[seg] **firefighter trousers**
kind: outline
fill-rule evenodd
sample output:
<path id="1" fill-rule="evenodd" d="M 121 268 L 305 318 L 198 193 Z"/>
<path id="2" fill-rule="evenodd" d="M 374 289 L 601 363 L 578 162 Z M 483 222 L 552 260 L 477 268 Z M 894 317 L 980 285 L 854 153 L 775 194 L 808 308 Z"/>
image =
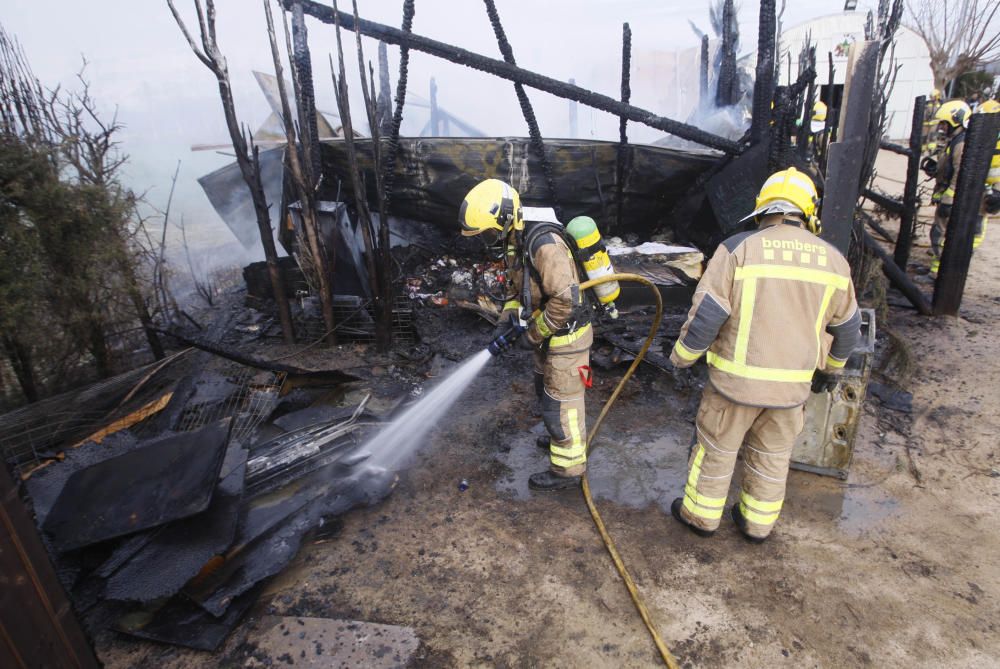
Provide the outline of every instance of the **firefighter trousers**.
<path id="1" fill-rule="evenodd" d="M 785 409 L 770 409 L 739 404 L 729 400 L 708 383 L 705 387 L 696 422 L 696 441 L 691 454 L 681 513 L 686 520 L 705 530 L 715 530 L 720 524 L 738 455 L 742 448 L 744 471 L 738 502 L 741 513 L 746 520 L 748 533 L 755 537 L 767 537 L 777 520 L 784 500 L 786 482 L 793 445 L 804 424 L 804 406 Z"/>
<path id="2" fill-rule="evenodd" d="M 586 443 L 585 382 L 580 367 L 587 369 L 589 365 L 590 348 L 593 342 L 593 332 L 589 324 L 568 335 L 550 337 L 546 350 L 536 350 L 534 361 L 536 390 L 539 394 L 543 420 L 550 437 L 550 468 L 553 473 L 562 476 L 578 476 L 583 474 L 586 468 Z"/>

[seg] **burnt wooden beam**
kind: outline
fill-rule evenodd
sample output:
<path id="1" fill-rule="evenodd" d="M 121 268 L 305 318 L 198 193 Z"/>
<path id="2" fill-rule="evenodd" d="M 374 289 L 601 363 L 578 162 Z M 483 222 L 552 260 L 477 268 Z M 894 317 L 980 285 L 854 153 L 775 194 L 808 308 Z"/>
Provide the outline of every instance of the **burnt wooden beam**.
<path id="1" fill-rule="evenodd" d="M 933 302 L 935 315 L 957 315 L 960 307 L 969 266 L 972 256 L 976 222 L 979 218 L 985 183 L 1000 129 L 1000 114 L 973 114 L 966 132 L 965 146 L 960 164 L 955 198 L 949 219 L 936 282 Z"/>
<path id="2" fill-rule="evenodd" d="M 922 315 L 932 315 L 933 311 L 931 305 L 927 300 L 920 288 L 916 286 L 905 272 L 897 267 L 893 259 L 868 232 L 862 229 L 862 236 L 866 247 L 871 249 L 881 260 L 883 271 L 894 287 L 898 289 Z"/>
<path id="3" fill-rule="evenodd" d="M 661 116 L 647 110 L 623 103 L 608 96 L 590 91 L 516 66 L 428 38 L 363 19 L 356 21 L 349 13 L 339 12 L 341 28 L 359 32 L 367 36 L 424 53 L 514 82 L 592 107 L 662 131 L 730 154 L 739 154 L 743 148 L 739 143 L 702 130 L 694 126 Z M 302 0 L 301 4 L 305 13 L 324 23 L 333 24 L 335 11 L 331 7 L 309 0 Z M 283 6 L 292 7 L 294 0 L 280 0 Z"/>
<path id="4" fill-rule="evenodd" d="M 291 22 L 293 46 L 294 70 L 298 86 L 302 116 L 299 123 L 304 123 L 305 127 L 300 129 L 308 146 L 306 154 L 310 163 L 313 186 L 319 180 L 321 173 L 318 124 L 311 56 L 308 45 L 308 35 L 301 3 L 293 3 L 291 10 L 292 18 Z"/>
<path id="5" fill-rule="evenodd" d="M 868 199 L 877 205 L 896 215 L 901 215 L 904 210 L 904 206 L 903 202 L 887 195 L 870 189 L 865 189 L 863 192 L 864 197 Z"/>
<path id="6" fill-rule="evenodd" d="M 622 221 L 623 193 L 626 170 L 626 161 L 628 142 L 626 129 L 628 120 L 621 116 L 619 125 L 620 135 L 616 168 L 616 198 L 617 208 L 616 221 Z M 630 83 L 631 45 L 631 30 L 629 25 L 626 21 L 623 25 L 622 48 L 621 95 L 621 102 L 627 105 L 630 100 L 631 91 Z"/>
<path id="7" fill-rule="evenodd" d="M 926 96 L 918 96 L 915 100 L 908 151 L 907 172 L 903 195 L 903 210 L 901 216 L 899 232 L 894 251 L 894 259 L 897 266 L 902 270 L 906 269 L 915 231 L 919 202 L 917 193 L 920 176 L 921 149 L 923 141 L 923 125 L 926 106 Z"/>
<path id="8" fill-rule="evenodd" d="M 884 139 L 880 140 L 880 148 L 901 155 L 908 156 L 912 155 L 908 147 L 897 144 Z"/>

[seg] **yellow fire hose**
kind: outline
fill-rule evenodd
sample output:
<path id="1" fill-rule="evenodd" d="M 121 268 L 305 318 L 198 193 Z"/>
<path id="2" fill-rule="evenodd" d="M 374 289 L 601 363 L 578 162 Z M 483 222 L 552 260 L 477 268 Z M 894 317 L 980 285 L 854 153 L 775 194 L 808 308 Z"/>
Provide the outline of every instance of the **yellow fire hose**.
<path id="1" fill-rule="evenodd" d="M 583 474 L 582 485 L 584 498 L 591 515 L 607 549 L 628 590 L 630 595 L 666 666 L 672 669 L 678 669 L 679 665 L 660 636 L 652 621 L 648 610 L 612 539 L 609 534 L 593 501 L 587 476 Z M 646 340 L 630 366 L 610 396 L 592 427 L 587 438 L 587 449 L 589 453 L 593 441 L 611 407 L 619 396 L 627 382 L 641 362 L 650 347 L 659 328 L 663 312 L 662 298 L 657 288 L 650 280 L 635 274 L 624 273 L 610 275 L 587 281 L 579 285 L 581 290 L 612 281 L 640 283 L 650 288 L 655 296 L 656 314 Z"/>

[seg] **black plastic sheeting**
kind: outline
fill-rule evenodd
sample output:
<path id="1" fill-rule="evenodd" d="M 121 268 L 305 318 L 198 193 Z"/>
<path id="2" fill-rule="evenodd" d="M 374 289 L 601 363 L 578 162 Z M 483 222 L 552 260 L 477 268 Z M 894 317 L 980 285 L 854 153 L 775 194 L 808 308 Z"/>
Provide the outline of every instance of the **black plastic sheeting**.
<path id="1" fill-rule="evenodd" d="M 253 604 L 263 588 L 261 584 L 234 600 L 220 617 L 213 616 L 195 604 L 181 598 L 174 598 L 157 610 L 147 610 L 134 612 L 120 619 L 115 629 L 123 633 L 139 638 L 188 647 L 209 652 L 217 650 L 222 643 Z"/>
<path id="2" fill-rule="evenodd" d="M 546 154 L 552 166 L 557 200 L 567 221 L 578 214 L 592 216 L 607 236 L 633 232 L 647 235 L 659 227 L 673 228 L 675 222 L 668 217 L 675 201 L 689 189 L 698 177 L 722 158 L 712 151 L 689 151 L 632 143 L 625 148 L 621 216 L 618 221 L 617 183 L 618 142 L 546 138 Z M 432 224 L 457 235 L 459 206 L 467 192 L 483 179 L 498 178 L 518 189 L 523 204 L 530 206 L 552 206 L 537 154 L 530 149 L 528 137 L 503 138 L 400 138 L 400 149 L 390 214 Z M 349 183 L 350 173 L 343 140 L 332 140 L 321 143 L 324 179 L 319 188 L 318 200 L 351 199 L 337 183 Z M 359 164 L 365 173 L 369 201 L 377 202 L 371 163 L 371 140 L 355 140 Z"/>
<path id="3" fill-rule="evenodd" d="M 70 476 L 42 526 L 57 550 L 64 552 L 149 528 L 200 513 L 209 505 L 222 464 L 230 429 L 230 420 L 226 419 L 198 430 L 154 440 L 139 448 L 76 472 Z"/>
<path id="4" fill-rule="evenodd" d="M 246 471 L 246 451 L 234 444 L 229 451 L 236 451 L 239 462 L 222 479 L 208 508 L 203 512 L 166 526 L 107 581 L 105 598 L 116 600 L 147 602 L 174 594 L 193 578 L 212 557 L 225 551 L 232 542 L 235 536 Z"/>

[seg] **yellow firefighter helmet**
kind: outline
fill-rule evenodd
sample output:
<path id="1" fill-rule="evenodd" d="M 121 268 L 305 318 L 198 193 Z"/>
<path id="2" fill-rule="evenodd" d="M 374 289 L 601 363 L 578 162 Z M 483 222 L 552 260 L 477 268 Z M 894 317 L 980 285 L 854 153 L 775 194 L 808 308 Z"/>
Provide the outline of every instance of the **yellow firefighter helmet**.
<path id="1" fill-rule="evenodd" d="M 819 203 L 819 195 L 814 183 L 808 175 L 793 168 L 789 168 L 772 174 L 764 183 L 757 197 L 754 210 L 747 218 L 777 213 L 796 215 L 802 216 L 809 231 L 817 235 L 821 233 L 821 222 L 815 214 Z"/>
<path id="2" fill-rule="evenodd" d="M 812 121 L 825 121 L 827 117 L 828 107 L 823 101 L 816 101 L 813 107 Z"/>
<path id="3" fill-rule="evenodd" d="M 975 113 L 996 113 L 1000 112 L 1000 102 L 993 99 L 989 99 L 978 106 Z"/>
<path id="4" fill-rule="evenodd" d="M 462 202 L 459 215 L 462 236 L 474 236 L 490 230 L 497 230 L 504 238 L 510 230 L 524 230 L 524 225 L 519 193 L 508 184 L 497 179 L 488 179 L 481 182 L 471 189 Z"/>
<path id="5" fill-rule="evenodd" d="M 940 101 L 942 97 L 942 94 L 940 90 L 936 88 L 933 88 L 930 94 L 930 99 L 933 101 Z"/>
<path id="6" fill-rule="evenodd" d="M 969 119 L 971 115 L 971 109 L 968 104 L 961 100 L 955 100 L 946 101 L 935 113 L 934 118 L 937 121 L 949 124 L 952 128 L 967 127 Z"/>

